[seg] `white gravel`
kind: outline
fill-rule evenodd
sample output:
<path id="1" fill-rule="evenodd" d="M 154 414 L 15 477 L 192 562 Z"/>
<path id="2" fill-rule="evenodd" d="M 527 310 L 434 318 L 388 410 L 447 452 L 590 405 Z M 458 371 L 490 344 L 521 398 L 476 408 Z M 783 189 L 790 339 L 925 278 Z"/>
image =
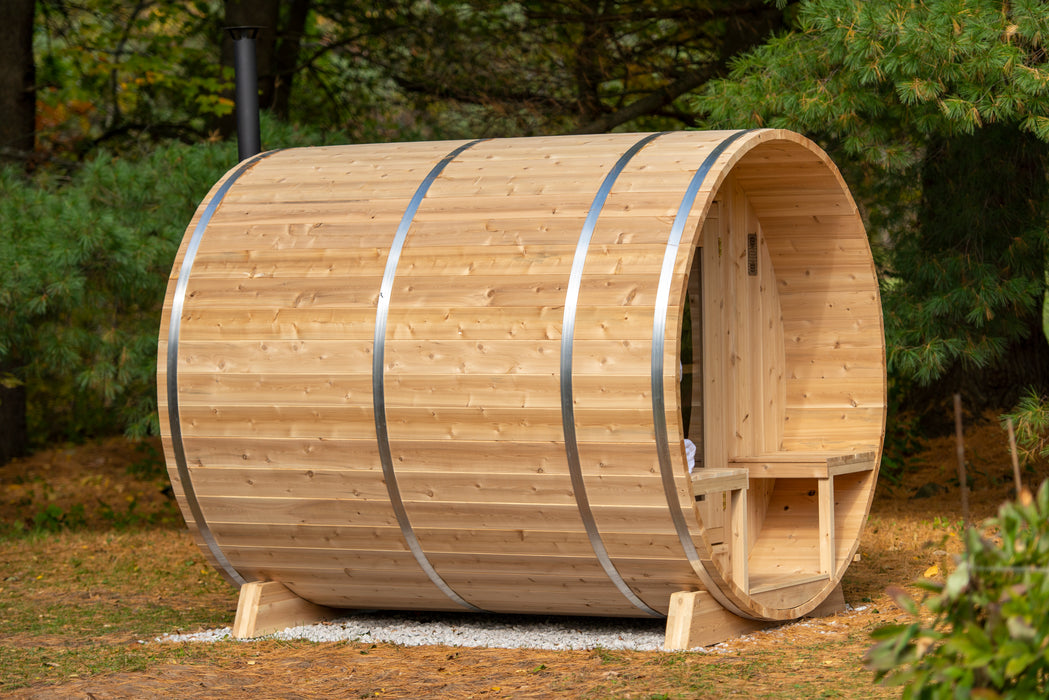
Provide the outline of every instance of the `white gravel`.
<path id="1" fill-rule="evenodd" d="M 464 647 L 525 648 L 557 650 L 586 650 L 595 649 L 650 651 L 662 650 L 666 624 L 664 619 L 599 618 L 584 617 L 441 613 L 437 612 L 358 612 L 331 622 L 294 627 L 263 637 L 267 639 L 330 642 L 392 643 L 406 646 L 443 645 Z M 188 634 L 168 634 L 153 640 L 162 643 L 235 641 L 231 635 L 230 627 Z M 824 620 L 803 619 L 777 628 L 756 632 L 752 636 L 783 633 L 793 628 L 833 626 L 837 624 L 831 617 Z M 724 643 L 692 651 L 718 653 L 727 650 Z M 853 607 L 846 605 L 847 615 L 863 614 L 870 606 Z M 750 639 L 752 635 L 745 635 L 740 640 Z M 816 629 L 822 634 L 831 630 Z"/>
<path id="2" fill-rule="evenodd" d="M 666 622 L 660 619 L 599 618 L 480 614 L 388 612 L 361 612 L 331 622 L 290 628 L 265 637 L 270 639 L 324 642 L 350 641 L 366 643 L 387 642 L 408 646 L 443 645 L 467 647 L 528 648 L 559 650 L 587 650 L 595 648 L 622 650 L 658 650 L 662 648 Z M 157 638 L 157 642 L 211 642 L 232 639 L 230 627 L 190 634 L 170 634 Z"/>

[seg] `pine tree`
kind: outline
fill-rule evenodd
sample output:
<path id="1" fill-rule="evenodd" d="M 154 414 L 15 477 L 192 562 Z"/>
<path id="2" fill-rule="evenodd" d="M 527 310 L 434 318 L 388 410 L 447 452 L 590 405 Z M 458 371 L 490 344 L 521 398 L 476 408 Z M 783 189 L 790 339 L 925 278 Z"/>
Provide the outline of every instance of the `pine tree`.
<path id="1" fill-rule="evenodd" d="M 893 0 L 807 0 L 796 6 L 795 27 L 738 60 L 728 78 L 711 83 L 695 102 L 711 125 L 780 127 L 804 132 L 820 141 L 840 163 L 867 216 L 872 240 L 884 243 L 880 256 L 890 370 L 898 380 L 937 385 L 938 391 L 965 389 L 982 403 L 1001 406 L 1016 400 L 1026 383 L 1049 393 L 1049 345 L 1041 328 L 1049 250 L 1046 222 L 1049 211 L 1049 56 L 1049 5 L 1033 1 L 938 0 L 916 3 Z"/>

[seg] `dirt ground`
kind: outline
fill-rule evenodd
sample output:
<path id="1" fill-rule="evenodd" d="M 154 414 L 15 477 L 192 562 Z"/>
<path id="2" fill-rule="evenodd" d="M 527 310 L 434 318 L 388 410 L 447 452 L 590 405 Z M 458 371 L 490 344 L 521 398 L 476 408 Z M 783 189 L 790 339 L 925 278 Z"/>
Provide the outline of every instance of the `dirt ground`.
<path id="1" fill-rule="evenodd" d="M 858 667 L 873 628 L 903 617 L 884 592 L 889 585 L 907 585 L 922 576 L 938 577 L 961 546 L 958 535 L 961 518 L 954 436 L 925 440 L 921 450 L 907 459 L 907 471 L 897 481 L 881 478 L 857 560 L 843 578 L 844 597 L 854 610 L 828 618 L 802 621 L 727 642 L 706 653 L 669 654 L 654 652 L 552 651 L 293 643 L 265 641 L 244 645 L 187 645 L 184 662 L 155 664 L 139 671 L 81 678 L 16 690 L 1 697 L 37 698 L 258 697 L 519 697 L 896 697 L 898 691 L 868 684 L 860 690 L 844 682 L 843 667 Z M 159 458 L 157 443 L 134 445 L 117 438 L 85 446 L 48 450 L 0 468 L 0 524 L 44 527 L 106 528 L 121 525 L 150 530 L 159 547 L 193 547 L 171 502 L 166 477 L 150 473 Z M 1016 494 L 1005 432 L 991 416 L 967 426 L 965 438 L 972 522 L 994 515 L 998 505 Z M 1045 461 L 1026 467 L 1022 478 L 1032 490 L 1049 474 Z M 74 646 L 78 640 L 59 638 L 24 642 Z M 827 692 L 795 691 L 801 680 Z"/>

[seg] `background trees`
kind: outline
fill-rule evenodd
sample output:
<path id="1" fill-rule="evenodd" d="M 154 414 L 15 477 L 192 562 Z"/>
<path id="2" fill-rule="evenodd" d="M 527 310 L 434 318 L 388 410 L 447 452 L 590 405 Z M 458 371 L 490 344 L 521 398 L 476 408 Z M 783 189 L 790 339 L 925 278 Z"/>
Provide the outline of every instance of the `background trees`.
<path id="1" fill-rule="evenodd" d="M 32 53 L 32 34 L 34 10 L 34 0 L 13 0 L 0 6 L 0 115 L 4 115 L 0 122 L 0 167 L 7 163 L 21 164 L 33 152 L 35 125 L 35 66 Z M 26 396 L 24 387 L 12 374 L 13 362 L 0 353 L 0 464 L 17 455 L 23 454 L 28 447 L 28 437 L 25 424 Z"/>
<path id="2" fill-rule="evenodd" d="M 696 125 L 694 115 L 682 97 L 712 77 L 725 73 L 728 59 L 784 26 L 781 12 L 760 0 L 654 0 L 531 0 L 526 2 L 429 0 L 290 0 L 194 0 L 38 0 L 35 33 L 44 146 L 75 147 L 79 156 L 102 144 L 119 148 L 123 137 L 145 134 L 191 140 L 232 133 L 232 47 L 223 26 L 261 25 L 257 46 L 261 106 L 280 120 L 345 131 L 354 141 L 522 134 Z"/>
<path id="3" fill-rule="evenodd" d="M 871 235 L 882 245 L 883 288 L 890 371 L 898 384 L 918 383 L 908 394 L 913 404 L 926 409 L 929 400 L 960 389 L 978 407 L 1011 405 L 1027 385 L 1049 393 L 1049 354 L 1043 317 L 1049 257 L 1047 163 L 1049 156 L 1049 72 L 1045 43 L 1049 38 L 1049 10 L 1043 2 L 968 0 L 910 3 L 892 0 L 814 0 L 799 4 L 796 29 L 774 39 L 737 61 L 729 77 L 709 83 L 693 103 L 711 124 L 787 127 L 815 136 L 837 157 L 868 215 Z"/>
<path id="4" fill-rule="evenodd" d="M 5 117 L 0 123 L 0 163 L 23 159 L 34 150 L 35 94 L 36 76 L 32 50 L 34 7 L 34 0 L 12 0 L 0 6 L 0 111 Z"/>
<path id="5" fill-rule="evenodd" d="M 605 131 L 626 125 L 634 129 L 695 125 L 694 115 L 679 98 L 723 71 L 729 56 L 756 44 L 783 23 L 780 12 L 759 0 L 688 2 L 678 0 L 581 2 L 574 0 L 538 0 L 516 3 L 495 1 L 419 3 L 401 0 L 371 3 L 364 11 L 330 13 L 340 21 L 336 41 L 352 48 L 339 54 L 350 61 L 338 81 L 352 87 L 354 75 L 370 76 L 372 88 L 362 103 L 399 105 L 405 114 L 417 114 L 419 135 L 510 134 Z M 338 75 L 334 61 L 325 64 L 331 75 Z"/>
<path id="6" fill-rule="evenodd" d="M 231 61 L 223 26 L 259 25 L 260 102 L 265 109 L 264 146 L 341 141 L 375 141 L 710 127 L 783 126 L 816 137 L 842 167 L 869 221 L 882 273 L 893 386 L 918 407 L 960 388 L 981 405 L 1008 406 L 1028 384 L 1049 396 L 1049 352 L 1043 332 L 1046 282 L 1049 133 L 1049 7 L 1033 1 L 937 0 L 917 4 L 892 0 L 804 0 L 798 3 L 714 0 L 469 0 L 259 0 L 9 0 L 0 11 L 0 157 L 15 161 L 0 180 L 0 304 L 0 463 L 24 447 L 19 398 L 28 390 L 28 429 L 38 441 L 128 428 L 149 429 L 153 396 L 149 346 L 154 341 L 164 277 L 191 208 L 234 157 L 223 139 L 233 130 Z"/>
<path id="7" fill-rule="evenodd" d="M 17 163 L 0 177 L 0 305 L 0 463 L 24 450 L 29 440 L 77 439 L 121 428 L 142 435 L 155 425 L 154 356 L 160 304 L 173 254 L 194 206 L 235 156 L 224 139 L 232 130 L 232 56 L 223 26 L 259 24 L 260 103 L 271 117 L 264 120 L 264 137 L 270 145 L 433 138 L 677 127 L 696 124 L 684 96 L 711 77 L 724 73 L 730 55 L 756 44 L 781 23 L 781 12 L 757 0 L 738 2 L 537 0 L 529 2 L 423 0 L 345 1 L 331 0 L 41 0 L 4 2 L 0 32 L 21 31 L 22 43 L 0 41 L 0 105 L 29 104 L 28 121 L 4 120 L 0 136 L 18 152 Z"/>

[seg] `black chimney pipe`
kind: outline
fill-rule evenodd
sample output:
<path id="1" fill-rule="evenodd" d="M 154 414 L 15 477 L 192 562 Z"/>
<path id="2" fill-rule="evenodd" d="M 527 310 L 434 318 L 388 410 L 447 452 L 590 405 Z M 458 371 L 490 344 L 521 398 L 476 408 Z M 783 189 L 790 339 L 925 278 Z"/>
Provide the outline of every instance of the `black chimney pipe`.
<path id="1" fill-rule="evenodd" d="M 239 26 L 226 28 L 234 42 L 235 63 L 235 97 L 238 141 L 238 157 L 241 162 L 261 152 L 256 51 L 255 42 L 261 27 L 253 26 Z"/>

